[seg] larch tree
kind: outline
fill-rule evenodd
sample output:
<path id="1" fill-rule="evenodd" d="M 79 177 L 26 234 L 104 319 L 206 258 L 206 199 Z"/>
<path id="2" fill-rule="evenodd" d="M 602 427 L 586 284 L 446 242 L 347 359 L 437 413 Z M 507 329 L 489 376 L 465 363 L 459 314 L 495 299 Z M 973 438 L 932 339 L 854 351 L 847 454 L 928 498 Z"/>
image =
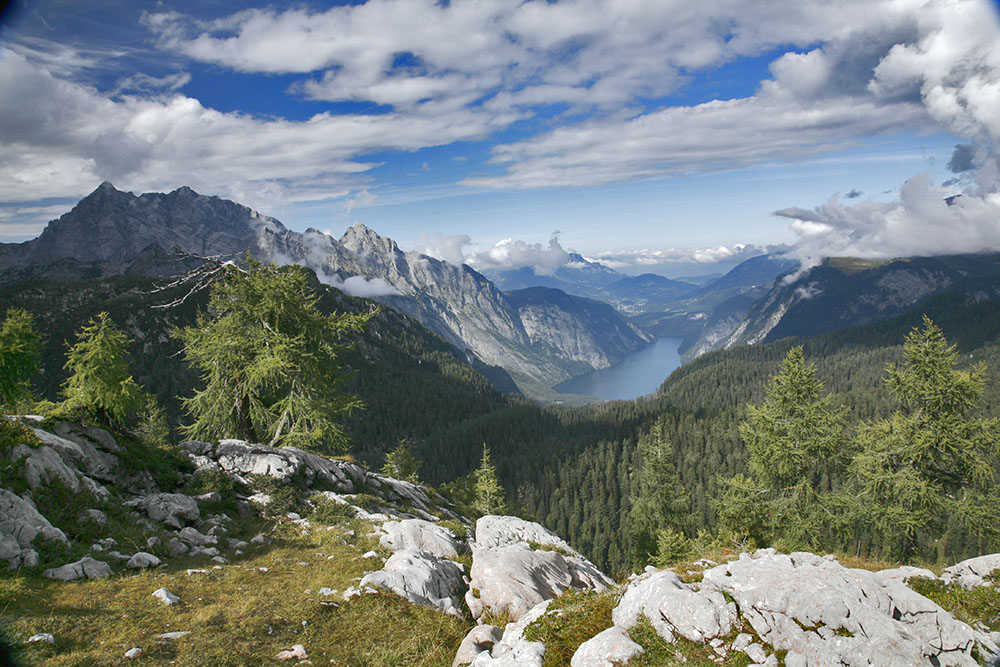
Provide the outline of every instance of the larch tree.
<path id="1" fill-rule="evenodd" d="M 35 327 L 32 315 L 22 309 L 12 308 L 7 310 L 3 323 L 0 327 L 0 406 L 9 410 L 16 411 L 32 400 L 31 378 L 38 373 L 41 338 Z"/>
<path id="2" fill-rule="evenodd" d="M 1000 529 L 995 518 L 1000 515 L 1000 488 L 994 466 L 1000 455 L 1000 430 L 996 418 L 982 418 L 974 415 L 982 396 L 986 373 L 985 365 L 976 365 L 967 370 L 957 369 L 958 355 L 954 345 L 949 345 L 941 329 L 925 316 L 922 329 L 916 328 L 905 338 L 903 363 L 888 365 L 886 383 L 901 407 L 888 418 L 862 426 L 857 437 L 859 450 L 850 467 L 864 520 L 880 538 L 880 551 L 898 558 L 921 550 L 921 545 L 935 545 L 939 559 L 945 555 L 946 547 L 941 540 L 957 519 L 984 549 L 1000 546 Z"/>
<path id="3" fill-rule="evenodd" d="M 475 495 L 474 508 L 480 515 L 499 514 L 505 512 L 505 504 L 504 491 L 497 476 L 495 468 L 491 462 L 489 450 L 484 443 L 482 459 L 479 467 L 474 473 L 474 483 Z"/>
<path id="4" fill-rule="evenodd" d="M 363 329 L 370 315 L 324 314 L 317 308 L 318 296 L 310 285 L 307 270 L 297 264 L 281 267 L 247 258 L 246 269 L 231 264 L 212 287 L 207 312 L 200 313 L 194 326 L 174 330 L 173 334 L 184 343 L 186 359 L 200 371 L 205 387 L 183 402 L 193 421 L 185 430 L 190 437 L 212 439 L 232 437 L 275 445 L 304 447 L 328 454 L 347 450 L 347 436 L 337 420 L 362 407 L 361 400 L 341 390 L 346 374 L 339 361 L 347 336 Z"/>
<path id="5" fill-rule="evenodd" d="M 739 433 L 748 450 L 747 473 L 723 481 L 721 498 L 717 504 L 720 523 L 738 537 L 750 537 L 759 544 L 780 540 L 785 547 L 808 546 L 817 543 L 821 532 L 829 528 L 830 518 L 824 511 L 822 493 L 829 490 L 832 480 L 842 473 L 848 458 L 844 449 L 845 411 L 834 407 L 817 377 L 815 365 L 805 363 L 802 347 L 793 347 L 785 356 L 781 369 L 769 382 L 765 401 L 759 405 L 748 405 L 746 418 L 739 424 Z"/>
<path id="6" fill-rule="evenodd" d="M 152 399 L 134 380 L 129 372 L 128 361 L 129 338 L 117 328 L 106 312 L 101 312 L 77 333 L 77 342 L 70 347 L 65 366 L 70 375 L 63 385 L 64 401 L 56 406 L 56 414 L 69 417 L 91 417 L 112 425 L 124 425 L 150 406 Z"/>
<path id="7" fill-rule="evenodd" d="M 627 520 L 629 534 L 631 541 L 633 566 L 641 568 L 655 560 L 665 565 L 676 557 L 683 548 L 685 532 L 689 527 L 689 498 L 680 481 L 676 468 L 674 449 L 666 434 L 664 421 L 659 419 L 650 431 L 639 436 L 638 448 L 641 464 L 637 474 L 638 478 L 637 490 Z"/>

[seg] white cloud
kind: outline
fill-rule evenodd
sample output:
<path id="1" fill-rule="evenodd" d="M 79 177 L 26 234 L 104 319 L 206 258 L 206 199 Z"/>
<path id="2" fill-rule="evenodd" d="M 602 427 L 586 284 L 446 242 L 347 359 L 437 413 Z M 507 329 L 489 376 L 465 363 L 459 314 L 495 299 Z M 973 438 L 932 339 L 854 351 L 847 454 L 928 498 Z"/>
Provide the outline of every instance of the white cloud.
<path id="1" fill-rule="evenodd" d="M 0 206 L 0 242 L 21 242 L 38 236 L 42 231 L 48 222 L 66 213 L 72 208 L 72 204 L 65 205 L 24 205 Z"/>
<path id="2" fill-rule="evenodd" d="M 867 89 L 877 99 L 919 98 L 931 117 L 956 134 L 972 138 L 973 144 L 959 144 L 948 167 L 954 171 L 973 171 L 973 179 L 948 182 L 968 186 L 959 198 L 954 190 L 935 185 L 927 174 L 918 174 L 902 186 L 896 202 L 861 202 L 846 207 L 834 195 L 827 203 L 810 210 L 792 206 L 775 214 L 793 219 L 791 229 L 800 239 L 794 254 L 808 269 L 826 256 L 846 255 L 875 258 L 947 254 L 995 250 L 1000 246 L 1000 166 L 996 149 L 1000 141 L 1000 35 L 996 11 L 986 3 L 945 2 L 928 4 L 916 16 L 919 38 L 894 45 L 875 67 Z"/>
<path id="3" fill-rule="evenodd" d="M 467 234 L 447 235 L 435 232 L 431 237 L 422 232 L 420 244 L 416 251 L 447 262 L 456 266 L 460 266 L 467 262 L 464 249 L 472 243 L 471 237 Z"/>
<path id="4" fill-rule="evenodd" d="M 352 296 L 367 298 L 400 294 L 399 290 L 382 278 L 376 277 L 369 280 L 361 276 L 351 276 L 341 281 L 337 276 L 326 277 L 323 281 Z"/>
<path id="5" fill-rule="evenodd" d="M 716 247 L 680 249 L 675 248 L 654 250 L 650 249 L 600 252 L 591 259 L 612 268 L 621 270 L 677 264 L 686 265 L 693 264 L 738 263 L 759 255 L 786 250 L 785 246 L 779 247 L 759 247 L 752 244 L 736 244 L 731 246 L 721 245 Z"/>
<path id="6" fill-rule="evenodd" d="M 532 267 L 536 273 L 548 275 L 569 262 L 570 258 L 569 253 L 560 245 L 559 232 L 554 232 L 546 246 L 539 243 L 529 243 L 511 238 L 503 239 L 487 250 L 476 253 L 466 261 L 478 270 L 496 269 L 501 270 L 514 270 L 525 267 Z"/>
<path id="7" fill-rule="evenodd" d="M 464 110 L 449 114 L 316 115 L 305 121 L 257 118 L 238 113 L 223 113 L 204 107 L 198 100 L 177 94 L 165 98 L 129 96 L 116 100 L 89 87 L 63 80 L 20 54 L 0 47 L 0 118 L 0 146 L 5 158 L 0 164 L 0 200 L 21 201 L 84 195 L 106 179 L 120 188 L 141 191 L 174 189 L 178 183 L 271 210 L 287 202 L 332 199 L 356 189 L 359 175 L 376 165 L 356 159 L 359 154 L 375 150 L 410 150 L 485 136 L 506 119 L 482 110 Z"/>
<path id="8" fill-rule="evenodd" d="M 793 219 L 792 230 L 798 237 L 798 243 L 790 255 L 801 261 L 805 269 L 815 265 L 825 256 L 852 256 L 870 258 L 883 258 L 953 254 L 1000 248 L 1000 193 L 995 192 L 974 196 L 961 196 L 949 202 L 945 199 L 953 191 L 934 185 L 925 173 L 912 178 L 901 188 L 899 200 L 894 202 L 864 202 L 845 206 L 835 195 L 826 203 L 811 210 L 789 209 L 778 211 L 777 215 Z"/>

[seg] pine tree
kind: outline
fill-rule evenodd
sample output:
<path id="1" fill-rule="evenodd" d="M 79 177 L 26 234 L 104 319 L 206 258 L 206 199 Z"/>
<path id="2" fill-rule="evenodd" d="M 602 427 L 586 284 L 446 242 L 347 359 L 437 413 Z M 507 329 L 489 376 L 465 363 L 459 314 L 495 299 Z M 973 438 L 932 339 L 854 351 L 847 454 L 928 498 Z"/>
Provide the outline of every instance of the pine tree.
<path id="1" fill-rule="evenodd" d="M 297 265 L 281 267 L 248 259 L 246 271 L 231 265 L 210 292 L 209 313 L 199 313 L 196 325 L 173 331 L 184 342 L 187 359 L 201 371 L 205 387 L 183 402 L 194 421 L 185 431 L 191 437 L 211 439 L 234 437 L 254 442 L 305 447 L 328 453 L 346 450 L 347 436 L 336 420 L 361 407 L 360 400 L 339 390 L 346 375 L 338 361 L 346 334 L 361 330 L 370 316 L 342 314 L 323 315 L 317 307 L 318 298 L 309 283 L 307 270 Z"/>
<path id="2" fill-rule="evenodd" d="M 640 437 L 638 445 L 641 466 L 638 472 L 637 492 L 628 517 L 629 533 L 631 540 L 634 567 L 644 567 L 660 554 L 665 564 L 680 552 L 685 530 L 689 527 L 689 500 L 677 473 L 673 446 L 666 435 L 664 420 L 658 419 L 651 430 Z M 661 543 L 665 547 L 661 555 Z"/>
<path id="3" fill-rule="evenodd" d="M 413 454 L 410 443 L 404 440 L 386 455 L 386 461 L 382 469 L 383 474 L 397 479 L 410 481 L 415 483 L 419 482 L 418 475 L 420 463 Z"/>
<path id="4" fill-rule="evenodd" d="M 101 312 L 80 330 L 77 336 L 77 341 L 69 350 L 65 368 L 70 374 L 63 386 L 64 401 L 57 406 L 56 413 L 62 416 L 95 418 L 107 424 L 124 425 L 135 418 L 140 411 L 149 406 L 151 399 L 134 380 L 129 372 L 127 358 L 129 338 L 117 328 L 106 312 Z"/>
<path id="5" fill-rule="evenodd" d="M 11 308 L 7 312 L 3 323 L 0 327 L 0 406 L 13 411 L 17 410 L 32 398 L 30 378 L 38 373 L 41 343 L 40 336 L 34 326 L 33 316 L 21 309 Z"/>
<path id="6" fill-rule="evenodd" d="M 475 483 L 475 499 L 474 508 L 480 515 L 501 514 L 505 511 L 504 491 L 498 479 L 495 469 L 490 460 L 490 453 L 484 442 L 483 453 L 480 466 L 474 473 Z"/>
<path id="7" fill-rule="evenodd" d="M 884 554 L 899 557 L 921 550 L 921 543 L 929 544 L 943 536 L 951 521 L 965 519 L 967 528 L 985 545 L 998 546 L 1000 505 L 996 473 L 992 465 L 1000 455 L 1000 431 L 997 420 L 973 417 L 982 395 L 986 371 L 982 364 L 965 371 L 955 369 L 958 357 L 955 345 L 949 345 L 940 328 L 925 316 L 922 330 L 915 328 L 905 339 L 903 364 L 889 364 L 886 383 L 901 406 L 892 416 L 863 426 L 857 436 L 859 451 L 851 466 L 865 521 L 880 538 Z M 943 555 L 945 545 L 939 544 L 939 557 Z"/>
<path id="8" fill-rule="evenodd" d="M 839 478 L 846 464 L 843 437 L 845 411 L 831 407 L 829 397 L 823 395 L 823 385 L 816 377 L 816 366 L 805 362 L 802 347 L 793 347 L 785 356 L 780 372 L 771 379 L 764 402 L 760 406 L 748 405 L 746 419 L 739 424 L 739 432 L 748 452 L 747 474 L 722 481 L 722 493 L 717 505 L 720 523 L 738 538 L 750 537 L 760 545 L 780 538 L 784 547 L 795 547 L 816 544 L 823 530 L 829 529 L 829 521 L 822 507 L 824 499 L 820 494 L 828 490 L 832 479 Z"/>

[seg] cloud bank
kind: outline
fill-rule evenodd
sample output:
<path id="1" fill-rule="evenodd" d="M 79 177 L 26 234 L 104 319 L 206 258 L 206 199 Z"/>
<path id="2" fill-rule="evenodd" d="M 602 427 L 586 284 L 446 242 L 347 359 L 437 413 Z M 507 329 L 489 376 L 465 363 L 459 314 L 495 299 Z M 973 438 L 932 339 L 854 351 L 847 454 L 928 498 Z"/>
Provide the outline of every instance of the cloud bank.
<path id="1" fill-rule="evenodd" d="M 996 151 L 1000 138 L 1000 48 L 996 11 L 986 5 L 965 5 L 955 2 L 930 4 L 916 18 L 917 38 L 905 44 L 895 44 L 876 66 L 867 88 L 877 98 L 920 99 L 930 116 L 959 135 L 971 137 L 973 143 L 957 145 L 947 167 L 959 177 L 937 186 L 927 174 L 917 174 L 902 186 L 897 200 L 890 202 L 860 202 L 845 207 L 834 197 L 824 204 L 811 209 L 792 207 L 776 211 L 776 215 L 792 219 L 791 229 L 799 239 L 794 254 L 808 269 L 826 256 L 846 255 L 875 258 L 921 255 L 934 255 L 1000 250 L 1000 161 Z"/>

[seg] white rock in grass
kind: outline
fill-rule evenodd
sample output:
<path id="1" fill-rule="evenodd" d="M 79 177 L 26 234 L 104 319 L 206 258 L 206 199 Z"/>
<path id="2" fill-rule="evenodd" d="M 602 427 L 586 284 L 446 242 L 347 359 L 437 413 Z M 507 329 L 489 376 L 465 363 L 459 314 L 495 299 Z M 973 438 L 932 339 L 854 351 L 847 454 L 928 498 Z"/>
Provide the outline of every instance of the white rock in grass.
<path id="1" fill-rule="evenodd" d="M 529 610 L 517 621 L 507 625 L 500 640 L 491 650 L 478 653 L 472 667 L 542 667 L 546 648 L 542 642 L 536 642 L 525 639 L 523 635 L 525 629 L 546 612 L 552 600 L 545 600 Z"/>
<path id="2" fill-rule="evenodd" d="M 645 616 L 659 635 L 666 641 L 674 642 L 676 634 L 695 642 L 705 642 L 713 638 L 728 635 L 738 618 L 736 606 L 720 592 L 708 590 L 697 591 L 682 581 L 676 573 L 666 570 L 658 572 L 644 574 L 630 583 L 612 615 L 614 624 L 626 629 L 635 626 L 641 616 Z"/>
<path id="3" fill-rule="evenodd" d="M 161 563 L 160 559 L 154 555 L 146 552 L 138 552 L 130 558 L 126 564 L 126 567 L 132 569 L 141 569 L 159 566 Z"/>
<path id="4" fill-rule="evenodd" d="M 128 650 L 124 655 L 125 658 L 130 659 L 136 659 L 144 655 L 143 648 L 135 647 Z"/>
<path id="5" fill-rule="evenodd" d="M 571 659 L 571 667 L 613 667 L 613 665 L 626 664 L 630 659 L 643 653 L 643 647 L 631 639 L 625 629 L 617 626 L 612 626 L 581 644 Z"/>
<path id="6" fill-rule="evenodd" d="M 282 651 L 277 654 L 276 658 L 281 660 L 294 659 L 304 660 L 308 658 L 307 652 L 302 644 L 296 644 L 289 650 Z"/>
<path id="7" fill-rule="evenodd" d="M 180 602 L 180 598 L 165 587 L 161 587 L 152 593 L 151 595 L 161 601 L 164 605 L 171 606 Z"/>
<path id="8" fill-rule="evenodd" d="M 457 563 L 415 550 L 404 550 L 396 553 L 386 562 L 383 570 L 367 573 L 360 582 L 361 587 L 371 586 L 392 592 L 416 604 L 433 607 L 450 614 L 460 617 L 460 601 L 457 596 L 465 583 L 464 568 Z"/>
<path id="9" fill-rule="evenodd" d="M 477 625 L 470 630 L 463 640 L 452 663 L 452 667 L 459 667 L 473 663 L 478 655 L 483 652 L 492 650 L 495 644 L 501 640 L 503 633 L 499 627 L 491 625 Z"/>
<path id="10" fill-rule="evenodd" d="M 78 561 L 64 565 L 58 568 L 51 568 L 42 572 L 43 576 L 52 579 L 64 581 L 68 581 L 85 578 L 90 579 L 97 579 L 109 576 L 112 572 L 111 567 L 105 562 L 96 560 L 88 556 L 85 556 Z"/>
<path id="11" fill-rule="evenodd" d="M 990 584 L 985 578 L 995 571 L 1000 571 L 1000 554 L 991 554 L 968 559 L 944 569 L 942 579 L 947 583 L 957 582 L 965 589 L 971 589 Z"/>
<path id="12" fill-rule="evenodd" d="M 30 643 L 35 642 L 39 642 L 51 644 L 55 644 L 55 640 L 53 635 L 49 633 L 40 633 L 30 636 L 27 641 Z"/>
<path id="13" fill-rule="evenodd" d="M 426 552 L 439 557 L 450 558 L 458 555 L 461 544 L 450 531 L 442 527 L 421 519 L 407 519 L 400 521 L 392 521 L 383 523 L 381 527 L 385 534 L 380 537 L 380 545 L 395 553 L 404 549 L 413 549 Z"/>
<path id="14" fill-rule="evenodd" d="M 161 634 L 156 636 L 157 640 L 173 641 L 184 637 L 192 633 L 189 631 L 175 631 Z"/>

